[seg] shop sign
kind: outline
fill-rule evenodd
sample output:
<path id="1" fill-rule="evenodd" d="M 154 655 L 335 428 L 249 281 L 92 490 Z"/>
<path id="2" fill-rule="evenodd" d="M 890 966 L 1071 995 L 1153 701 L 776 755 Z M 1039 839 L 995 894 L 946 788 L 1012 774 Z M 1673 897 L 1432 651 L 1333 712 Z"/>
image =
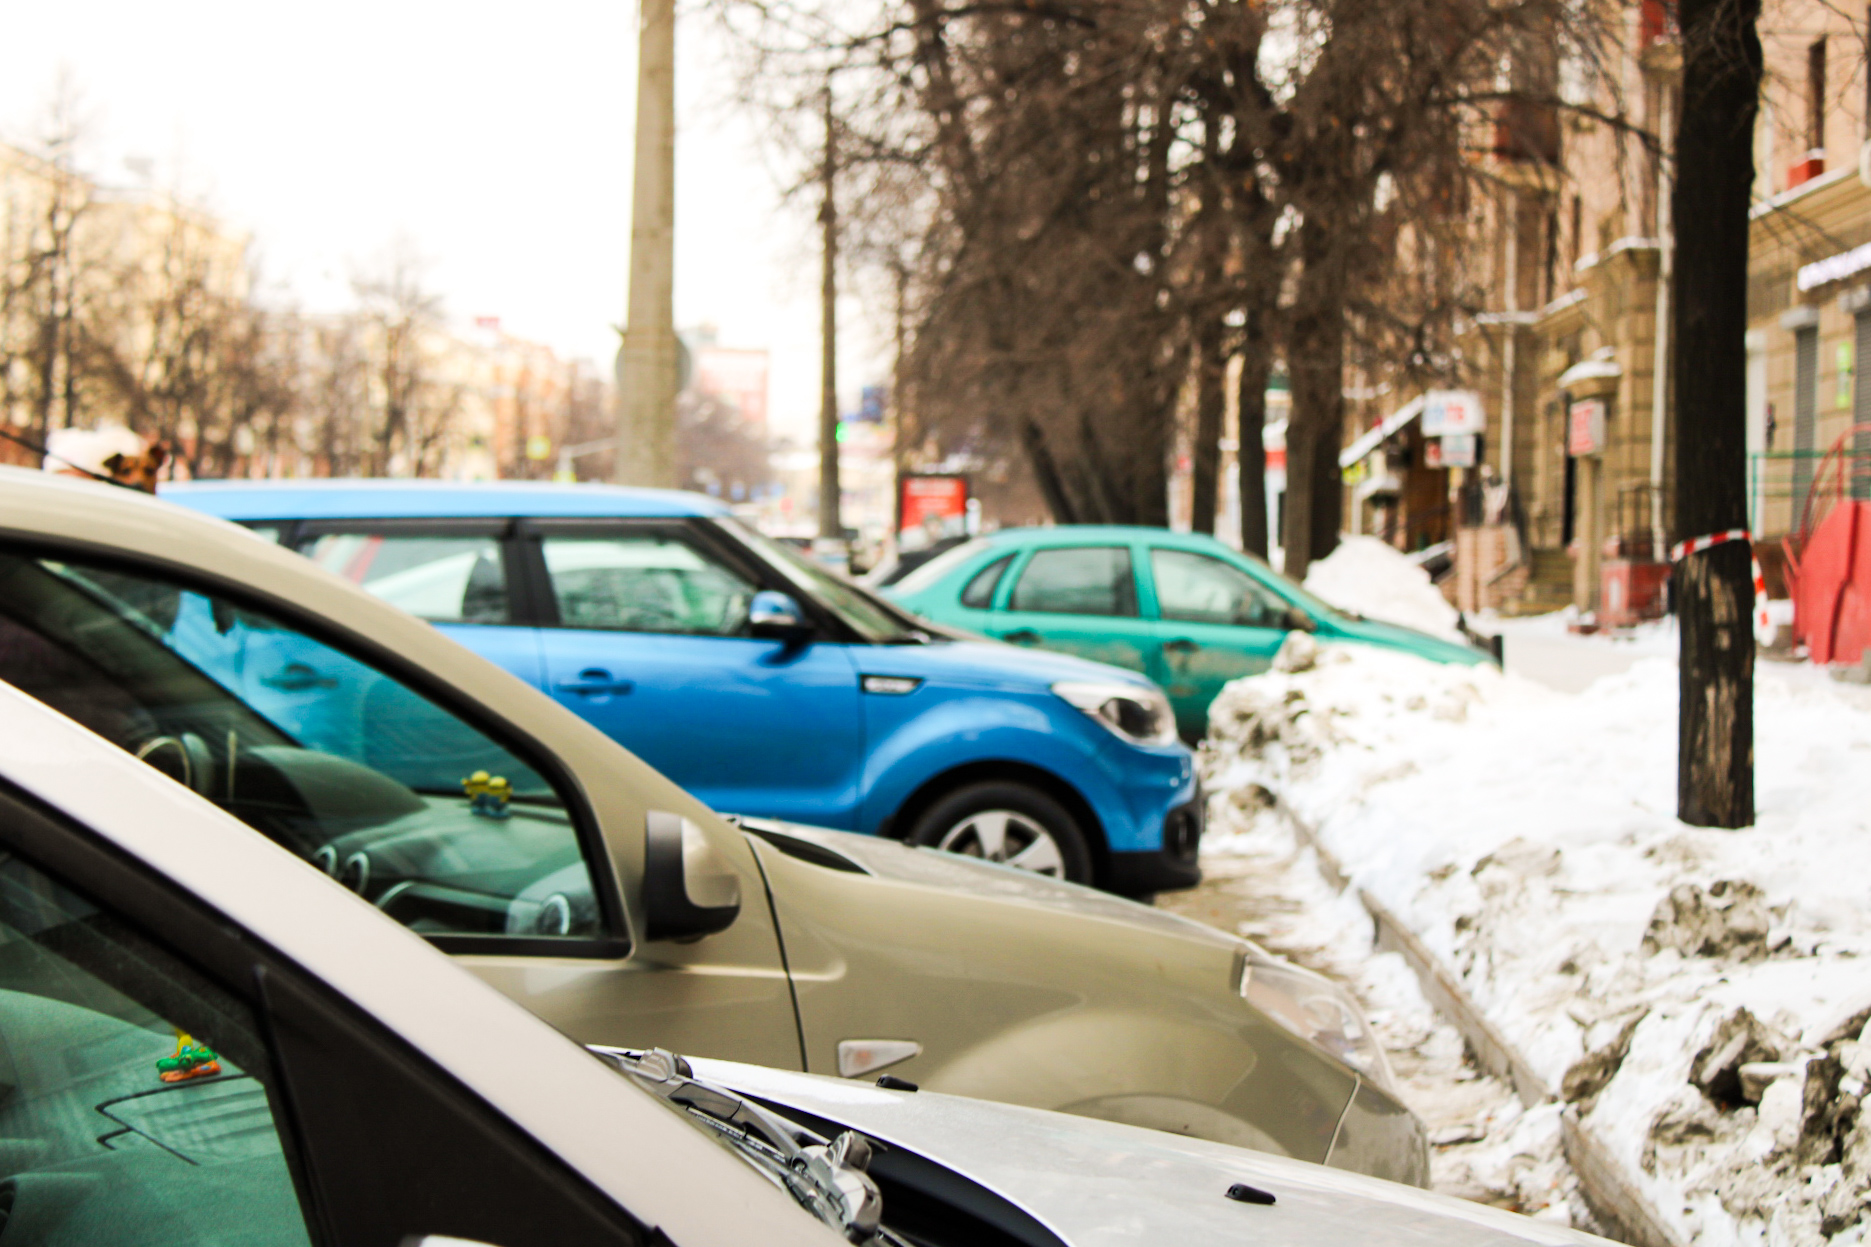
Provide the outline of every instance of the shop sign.
<path id="1" fill-rule="evenodd" d="M 1449 434 L 1430 444 L 1439 450 L 1440 466 L 1446 468 L 1468 468 L 1476 466 L 1479 440 L 1475 434 Z"/>
<path id="2" fill-rule="evenodd" d="M 1574 457 L 1602 453 L 1606 442 L 1606 405 L 1601 399 L 1575 401 L 1569 408 L 1569 423 L 1567 453 Z"/>
<path id="3" fill-rule="evenodd" d="M 934 521 L 934 526 L 946 531 L 959 530 L 959 523 L 966 517 L 969 491 L 967 478 L 959 475 L 929 475 L 904 475 L 899 482 L 900 532 L 914 531 Z"/>
<path id="4" fill-rule="evenodd" d="M 1424 436 L 1435 437 L 1478 434 L 1485 431 L 1486 421 L 1480 395 L 1471 391 L 1430 391 L 1425 395 L 1421 423 Z"/>

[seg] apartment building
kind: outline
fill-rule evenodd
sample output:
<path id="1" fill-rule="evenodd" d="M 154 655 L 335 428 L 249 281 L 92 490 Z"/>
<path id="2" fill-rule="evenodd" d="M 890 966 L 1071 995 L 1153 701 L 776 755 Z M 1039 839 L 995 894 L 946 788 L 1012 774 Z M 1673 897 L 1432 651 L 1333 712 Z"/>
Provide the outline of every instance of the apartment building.
<path id="1" fill-rule="evenodd" d="M 1503 109 L 1478 217 L 1478 253 L 1488 305 L 1472 326 L 1469 381 L 1486 415 L 1470 461 L 1458 453 L 1431 472 L 1434 439 L 1413 418 L 1425 396 L 1397 395 L 1355 406 L 1366 429 L 1388 429 L 1366 460 L 1346 463 L 1356 528 L 1414 509 L 1418 516 L 1447 513 L 1457 554 L 1456 599 L 1464 609 L 1538 610 L 1571 604 L 1613 625 L 1660 611 L 1672 522 L 1674 422 L 1668 375 L 1670 186 L 1662 137 L 1674 134 L 1682 60 L 1668 5 L 1648 0 L 1623 10 L 1619 59 L 1596 81 L 1587 108 L 1554 110 L 1549 119 Z M 1867 19 L 1820 0 L 1766 0 L 1760 25 L 1767 70 L 1756 136 L 1757 178 L 1750 257 L 1747 409 L 1751 523 L 1771 582 L 1776 582 L 1779 539 L 1797 528 L 1806 493 L 1825 454 L 1858 423 L 1871 423 L 1871 386 L 1861 395 L 1855 383 L 1856 360 L 1871 344 L 1871 172 L 1866 166 Z M 1370 492 L 1386 461 L 1404 466 L 1391 493 Z M 1404 545 L 1423 543 L 1421 528 L 1383 529 Z M 1871 436 L 1860 435 L 1859 451 L 1871 455 Z M 1564 95 L 1568 69 L 1555 65 Z M 1590 115 L 1622 116 L 1620 127 Z"/>

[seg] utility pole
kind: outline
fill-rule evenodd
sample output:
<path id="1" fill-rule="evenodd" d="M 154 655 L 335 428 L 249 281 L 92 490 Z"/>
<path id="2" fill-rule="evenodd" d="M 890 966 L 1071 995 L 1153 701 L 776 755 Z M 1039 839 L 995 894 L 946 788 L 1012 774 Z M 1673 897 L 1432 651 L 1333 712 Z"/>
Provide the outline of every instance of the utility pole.
<path id="1" fill-rule="evenodd" d="M 835 192 L 836 155 L 833 98 L 829 75 L 824 92 L 825 141 L 821 172 L 823 200 L 819 217 L 822 233 L 822 256 L 821 317 L 822 331 L 819 500 L 819 528 L 815 551 L 820 560 L 843 571 L 848 559 L 840 508 L 840 492 L 836 350 L 836 264 L 838 243 Z"/>
<path id="2" fill-rule="evenodd" d="M 678 354 L 673 318 L 674 155 L 674 0 L 640 0 L 639 59 L 631 245 L 627 321 L 616 363 L 618 433 L 615 478 L 621 484 L 675 488 L 675 418 Z"/>
<path id="3" fill-rule="evenodd" d="M 1754 823 L 1752 582 L 1745 481 L 1745 330 L 1754 126 L 1762 72 L 1762 50 L 1757 31 L 1761 0 L 1679 0 L 1683 72 L 1672 219 L 1675 227 L 1674 376 L 1676 398 L 1674 587 L 1680 634 L 1678 818 L 1691 825 L 1740 829 Z"/>

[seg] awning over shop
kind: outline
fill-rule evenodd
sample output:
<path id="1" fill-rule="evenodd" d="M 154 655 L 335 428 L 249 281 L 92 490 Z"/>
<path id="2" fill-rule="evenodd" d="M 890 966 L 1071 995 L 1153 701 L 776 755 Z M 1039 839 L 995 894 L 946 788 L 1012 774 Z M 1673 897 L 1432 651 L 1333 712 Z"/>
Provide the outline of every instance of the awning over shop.
<path id="1" fill-rule="evenodd" d="M 1342 451 L 1339 460 L 1341 469 L 1348 468 L 1364 459 L 1379 447 L 1383 442 L 1421 414 L 1425 405 L 1425 396 L 1420 395 L 1386 417 L 1377 425 L 1362 435 Z"/>

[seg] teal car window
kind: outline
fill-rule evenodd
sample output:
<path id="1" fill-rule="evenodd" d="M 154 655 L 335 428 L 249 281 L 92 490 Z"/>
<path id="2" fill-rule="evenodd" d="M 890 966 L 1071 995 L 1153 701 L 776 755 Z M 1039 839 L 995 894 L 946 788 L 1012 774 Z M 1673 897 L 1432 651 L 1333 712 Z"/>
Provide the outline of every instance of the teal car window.
<path id="1" fill-rule="evenodd" d="M 405 924 L 423 934 L 593 937 L 602 927 L 587 866 L 563 799 L 536 769 L 486 734 L 398 679 L 265 613 L 144 573 L 0 551 L 0 678 L 60 710 L 312 862 Z"/>
<path id="2" fill-rule="evenodd" d="M 0 1083 L 0 1136 L 7 1140 L 7 1234 L 24 1242 L 246 1244 L 256 1247 L 301 1247 L 311 1241 L 284 1153 L 275 1107 L 277 1090 L 253 1011 L 110 912 L 102 910 L 16 856 L 0 856 Z"/>
<path id="3" fill-rule="evenodd" d="M 1013 589 L 1008 609 L 1016 611 L 1112 616 L 1136 616 L 1137 603 L 1130 551 L 1125 546 L 1044 548 L 1033 553 Z"/>
<path id="4" fill-rule="evenodd" d="M 367 533 L 334 533 L 316 537 L 301 551 L 315 562 L 415 616 L 436 623 L 508 624 L 509 620 L 508 593 L 499 543 L 495 537 Z"/>
<path id="5" fill-rule="evenodd" d="M 742 634 L 756 585 L 688 543 L 668 534 L 646 532 L 591 536 L 548 536 L 543 541 L 543 552 L 562 626 L 671 634 L 729 636 Z"/>
<path id="6" fill-rule="evenodd" d="M 960 595 L 960 604 L 971 609 L 986 610 L 990 608 L 996 590 L 1015 556 L 1008 554 L 994 561 L 971 578 Z"/>
<path id="7" fill-rule="evenodd" d="M 1156 548 L 1150 554 L 1160 616 L 1165 620 L 1276 628 L 1283 628 L 1286 603 L 1242 570 L 1222 560 L 1196 552 Z"/>

